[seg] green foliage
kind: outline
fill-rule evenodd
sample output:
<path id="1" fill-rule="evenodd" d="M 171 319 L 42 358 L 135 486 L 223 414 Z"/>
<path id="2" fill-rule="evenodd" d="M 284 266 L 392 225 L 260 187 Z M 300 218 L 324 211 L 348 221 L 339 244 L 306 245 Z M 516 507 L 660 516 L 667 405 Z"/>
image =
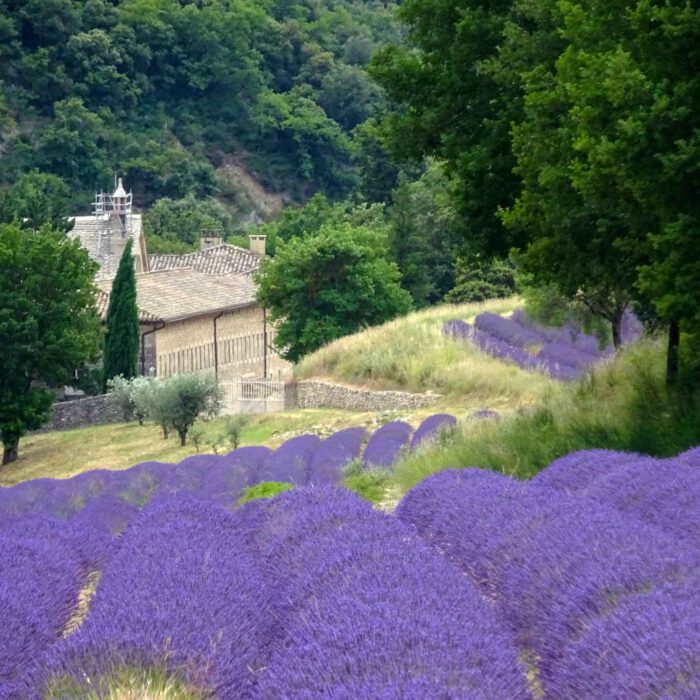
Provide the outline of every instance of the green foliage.
<path id="1" fill-rule="evenodd" d="M 398 186 L 401 169 L 396 159 L 392 157 L 386 145 L 379 125 L 376 119 L 369 119 L 352 130 L 352 159 L 359 171 L 359 179 L 357 188 L 362 197 L 369 202 L 385 202 L 390 200 L 392 191 Z"/>
<path id="2" fill-rule="evenodd" d="M 391 255 L 401 271 L 401 286 L 410 293 L 416 307 L 420 308 L 440 301 L 454 284 L 454 260 L 460 237 L 458 219 L 449 195 L 449 182 L 440 165 L 431 161 L 420 178 L 412 182 L 405 181 L 393 192 L 389 215 L 390 234 L 389 245 Z"/>
<path id="3" fill-rule="evenodd" d="M 198 246 L 200 235 L 205 231 L 217 231 L 223 238 L 235 231 L 232 215 L 223 205 L 213 198 L 199 199 L 191 194 L 183 199 L 175 200 L 164 198 L 157 201 L 145 216 L 144 225 L 149 234 L 149 250 L 156 251 L 152 244 L 154 238 L 172 244 L 184 243 L 191 249 Z"/>
<path id="4" fill-rule="evenodd" d="M 140 334 L 136 298 L 136 290 L 135 267 L 132 253 L 133 239 L 129 239 L 124 249 L 116 275 L 112 284 L 106 321 L 106 330 L 103 359 L 104 377 L 105 387 L 109 379 L 119 375 L 129 379 L 137 375 L 137 370 Z"/>
<path id="5" fill-rule="evenodd" d="M 292 166 L 295 177 L 301 181 L 303 189 L 296 194 L 303 195 L 325 183 L 325 190 L 332 195 L 342 195 L 348 192 L 353 182 L 347 167 L 350 157 L 350 142 L 339 125 L 327 116 L 323 109 L 312 98 L 310 92 L 297 88 L 287 93 L 268 93 L 261 97 L 255 119 L 261 139 L 268 151 L 268 156 L 273 167 L 283 161 Z"/>
<path id="6" fill-rule="evenodd" d="M 497 470 L 521 478 L 529 478 L 555 459 L 577 450 L 599 448 L 629 451 L 663 457 L 671 456 L 698 444 L 700 440 L 700 394 L 689 394 L 666 386 L 664 352 L 655 339 L 623 349 L 614 362 L 597 368 L 591 377 L 565 387 L 537 408 L 523 410 L 501 421 L 482 421 L 455 435 L 454 441 L 445 445 L 438 444 L 407 457 L 396 466 L 396 479 L 402 493 L 430 474 L 440 470 L 465 465 Z"/>
<path id="7" fill-rule="evenodd" d="M 239 506 L 251 501 L 259 499 L 269 499 L 279 494 L 294 488 L 294 484 L 285 482 L 261 482 L 245 489 L 238 501 Z"/>
<path id="8" fill-rule="evenodd" d="M 0 196 L 0 221 L 8 223 L 15 221 L 25 228 L 35 230 L 48 223 L 55 229 L 69 230 L 73 226 L 68 220 L 68 204 L 70 195 L 68 187 L 61 178 L 34 170 L 19 178 L 9 190 Z"/>
<path id="9" fill-rule="evenodd" d="M 353 332 L 366 325 L 375 325 L 407 312 L 411 307 L 410 296 L 399 287 L 400 274 L 396 266 L 386 260 L 386 248 L 382 239 L 371 229 L 345 223 L 335 226 L 323 226 L 317 233 L 294 239 L 279 246 L 276 257 L 264 261 L 260 275 L 258 298 L 261 304 L 270 310 L 270 317 L 277 329 L 276 340 L 277 346 L 286 358 L 294 361 L 334 339 Z"/>
<path id="10" fill-rule="evenodd" d="M 562 295 L 557 288 L 551 285 L 535 284 L 532 276 L 519 272 L 517 276 L 517 285 L 519 293 L 525 302 L 525 309 L 529 316 L 543 325 L 560 326 L 568 322 L 581 327 L 586 332 L 597 336 L 602 347 L 609 345 L 612 341 L 610 325 L 601 317 L 591 312 L 589 308 L 575 299 L 573 300 Z"/>
<path id="11" fill-rule="evenodd" d="M 351 491 L 355 492 L 361 497 L 373 503 L 380 503 L 385 497 L 387 487 L 392 479 L 389 471 L 376 469 L 366 470 L 360 459 L 348 464 L 345 470 L 344 477 L 344 484 Z"/>
<path id="12" fill-rule="evenodd" d="M 399 9 L 398 16 L 408 29 L 408 47 L 392 46 L 379 51 L 372 61 L 371 72 L 396 104 L 396 111 L 388 114 L 385 120 L 389 142 L 394 152 L 403 157 L 421 158 L 431 155 L 445 161 L 450 175 L 456 180 L 455 201 L 464 220 L 464 230 L 472 247 L 492 253 L 506 254 L 513 241 L 497 217 L 497 209 L 511 205 L 518 190 L 518 181 L 512 171 L 514 163 L 510 147 L 510 125 L 518 113 L 517 91 L 500 83 L 488 68 L 496 57 L 512 2 L 486 3 L 475 0 L 406 0 Z"/>
<path id="13" fill-rule="evenodd" d="M 491 299 L 506 298 L 512 296 L 515 292 L 514 269 L 508 261 L 493 259 L 485 261 L 477 258 L 459 258 L 457 262 L 457 269 L 455 287 L 445 296 L 445 301 L 452 303 L 481 302 Z"/>
<path id="14" fill-rule="evenodd" d="M 175 375 L 164 382 L 162 387 L 155 394 L 155 400 L 158 406 L 157 413 L 153 416 L 156 420 L 160 418 L 164 424 L 173 428 L 179 436 L 181 445 L 186 445 L 188 431 L 198 418 L 211 418 L 219 413 L 221 405 L 221 391 L 213 375 L 186 374 L 188 375 Z"/>
<path id="15" fill-rule="evenodd" d="M 230 444 L 232 450 L 238 449 L 240 445 L 243 428 L 248 424 L 250 417 L 244 414 L 237 414 L 228 417 L 225 423 L 224 433 Z"/>
<path id="16" fill-rule="evenodd" d="M 523 194 L 505 220 L 511 225 L 528 230 L 532 242 L 519 261 L 541 281 L 554 284 L 566 297 L 579 299 L 596 313 L 612 322 L 614 339 L 617 344 L 616 322 L 628 301 L 642 293 L 665 321 L 697 326 L 699 297 L 697 239 L 700 214 L 693 188 L 698 185 L 696 163 L 700 122 L 695 108 L 700 90 L 697 59 L 693 51 L 700 35 L 700 12 L 674 0 L 659 8 L 641 0 L 633 3 L 615 2 L 599 7 L 576 3 L 559 5 L 558 32 L 567 43 L 554 63 L 525 74 L 525 116 L 514 132 L 514 147 L 524 184 Z"/>
<path id="17" fill-rule="evenodd" d="M 2 365 L 0 369 L 0 437 L 4 446 L 3 463 L 16 459 L 20 438 L 29 430 L 39 428 L 48 417 L 53 397 L 49 389 L 69 382 L 72 371 L 84 362 L 95 358 L 99 342 L 99 319 L 95 311 L 93 278 L 97 268 L 77 242 L 70 240 L 64 232 L 45 226 L 35 231 L 29 231 L 14 224 L 0 224 L 0 346 L 2 350 Z"/>
<path id="18" fill-rule="evenodd" d="M 45 693 L 44 700 L 99 700 L 123 698 L 150 698 L 164 700 L 205 700 L 211 695 L 206 691 L 193 686 L 180 677 L 181 673 L 170 669 L 165 660 L 159 659 L 148 666 L 135 664 L 131 665 L 119 665 L 115 662 L 100 675 L 96 677 L 92 674 L 84 680 L 79 680 L 72 676 L 57 675 L 49 679 Z"/>
<path id="19" fill-rule="evenodd" d="M 113 396 L 113 399 L 122 412 L 123 419 L 128 422 L 134 418 L 135 410 L 135 401 L 132 380 L 125 378 L 121 375 L 117 375 L 107 381 L 106 387 L 108 392 Z"/>
<path id="20" fill-rule="evenodd" d="M 371 51 L 382 42 L 400 39 L 392 14 L 395 3 L 361 3 L 345 0 L 308 4 L 305 0 L 257 2 L 253 0 L 210 0 L 201 3 L 176 0 L 86 0 L 27 1 L 0 0 L 0 58 L 7 81 L 0 83 L 1 178 L 8 183 L 33 167 L 65 178 L 81 207 L 87 205 L 93 188 L 106 188 L 115 169 L 125 174 L 141 207 L 161 198 L 209 197 L 219 188 L 212 163 L 220 163 L 222 154 L 238 154 L 273 188 L 290 190 L 301 199 L 317 189 L 333 194 L 346 192 L 353 182 L 347 136 L 352 128 L 384 106 L 383 92 L 369 78 L 365 68 Z"/>

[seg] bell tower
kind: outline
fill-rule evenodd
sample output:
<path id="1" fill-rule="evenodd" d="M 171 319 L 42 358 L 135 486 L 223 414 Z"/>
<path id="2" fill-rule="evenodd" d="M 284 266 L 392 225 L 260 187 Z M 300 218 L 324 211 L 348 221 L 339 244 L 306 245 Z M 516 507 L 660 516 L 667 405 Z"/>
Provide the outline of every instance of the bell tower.
<path id="1" fill-rule="evenodd" d="M 124 187 L 122 178 L 119 178 L 112 193 L 99 192 L 96 196 L 93 206 L 93 214 L 95 222 L 96 238 L 95 246 L 97 259 L 100 264 L 102 272 L 108 275 L 116 272 L 116 267 L 126 244 L 132 233 L 132 206 L 133 196 L 131 192 L 127 193 Z"/>

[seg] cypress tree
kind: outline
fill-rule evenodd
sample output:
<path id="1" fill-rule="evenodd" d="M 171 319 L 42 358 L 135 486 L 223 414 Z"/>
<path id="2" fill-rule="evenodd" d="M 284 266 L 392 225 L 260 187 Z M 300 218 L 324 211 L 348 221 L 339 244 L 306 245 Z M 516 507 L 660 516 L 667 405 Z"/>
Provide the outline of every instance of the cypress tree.
<path id="1" fill-rule="evenodd" d="M 112 285 L 106 322 L 107 330 L 105 340 L 103 361 L 104 383 L 116 376 L 121 375 L 128 379 L 137 376 L 139 340 L 138 310 L 136 300 L 136 286 L 134 262 L 132 252 L 132 242 L 130 238 L 123 252 L 117 272 Z"/>

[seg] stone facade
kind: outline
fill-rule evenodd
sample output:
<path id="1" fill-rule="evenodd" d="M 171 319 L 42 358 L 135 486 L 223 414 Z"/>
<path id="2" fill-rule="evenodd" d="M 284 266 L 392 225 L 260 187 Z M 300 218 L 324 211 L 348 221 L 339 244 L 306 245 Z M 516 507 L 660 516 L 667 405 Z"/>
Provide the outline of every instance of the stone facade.
<path id="1" fill-rule="evenodd" d="M 399 409 L 417 409 L 431 406 L 442 397 L 436 394 L 415 394 L 398 391 L 377 391 L 355 388 L 333 383 L 313 380 L 301 380 L 286 385 L 285 400 L 285 408 L 330 408 L 363 411 L 379 411 Z"/>
<path id="2" fill-rule="evenodd" d="M 291 365 L 280 358 L 271 347 L 274 339 L 274 330 L 265 320 L 263 309 L 256 304 L 218 314 L 210 314 L 175 322 L 167 323 L 153 334 L 155 338 L 156 374 L 160 377 L 168 377 L 174 374 L 202 371 L 216 371 L 220 380 L 227 380 L 242 376 L 263 376 L 266 368 L 268 377 L 279 377 L 289 373 Z M 264 351 L 267 339 L 267 353 Z"/>
<path id="3" fill-rule="evenodd" d="M 120 422 L 124 421 L 122 412 L 110 395 L 103 395 L 90 397 L 55 403 L 53 407 L 51 420 L 37 432 L 75 429 L 74 428 Z"/>

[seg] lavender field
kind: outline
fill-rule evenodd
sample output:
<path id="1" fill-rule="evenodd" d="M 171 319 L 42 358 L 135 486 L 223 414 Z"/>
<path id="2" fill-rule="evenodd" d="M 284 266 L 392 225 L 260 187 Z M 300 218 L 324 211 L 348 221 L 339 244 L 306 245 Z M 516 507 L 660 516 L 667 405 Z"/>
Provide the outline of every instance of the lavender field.
<path id="1" fill-rule="evenodd" d="M 485 312 L 476 316 L 473 325 L 457 319 L 449 321 L 443 325 L 443 333 L 452 338 L 471 341 L 481 350 L 496 358 L 509 361 L 526 370 L 538 371 L 558 380 L 572 380 L 580 377 L 595 364 L 611 356 L 613 352 L 612 345 L 600 349 L 597 337 L 585 333 L 577 326 L 570 324 L 555 328 L 540 325 L 532 321 L 523 310 L 515 310 L 509 318 L 495 313 Z M 621 338 L 624 345 L 642 336 L 642 326 L 632 313 L 627 313 L 623 319 Z"/>
<path id="2" fill-rule="evenodd" d="M 586 700 L 642 698 L 696 699 L 700 688 L 700 448 L 663 460 L 600 450 L 575 453 L 555 462 L 527 483 L 479 469 L 448 470 L 424 480 L 405 496 L 395 515 L 386 515 L 338 486 L 344 465 L 359 459 L 372 468 L 386 468 L 398 442 L 409 451 L 455 419 L 443 415 L 430 417 L 412 435 L 402 422 L 385 425 L 368 440 L 363 430 L 344 430 L 322 441 L 314 436 L 295 437 L 276 450 L 247 446 L 225 456 L 197 455 L 174 465 L 147 463 L 122 472 L 91 471 L 69 480 L 34 480 L 0 492 L 0 698 L 80 698 L 108 696 L 126 669 L 165 668 L 194 698 L 450 698 Z M 300 486 L 275 498 L 236 506 L 243 488 L 262 479 L 292 481 Z M 90 581 L 97 590 L 77 620 L 78 601 Z"/>

